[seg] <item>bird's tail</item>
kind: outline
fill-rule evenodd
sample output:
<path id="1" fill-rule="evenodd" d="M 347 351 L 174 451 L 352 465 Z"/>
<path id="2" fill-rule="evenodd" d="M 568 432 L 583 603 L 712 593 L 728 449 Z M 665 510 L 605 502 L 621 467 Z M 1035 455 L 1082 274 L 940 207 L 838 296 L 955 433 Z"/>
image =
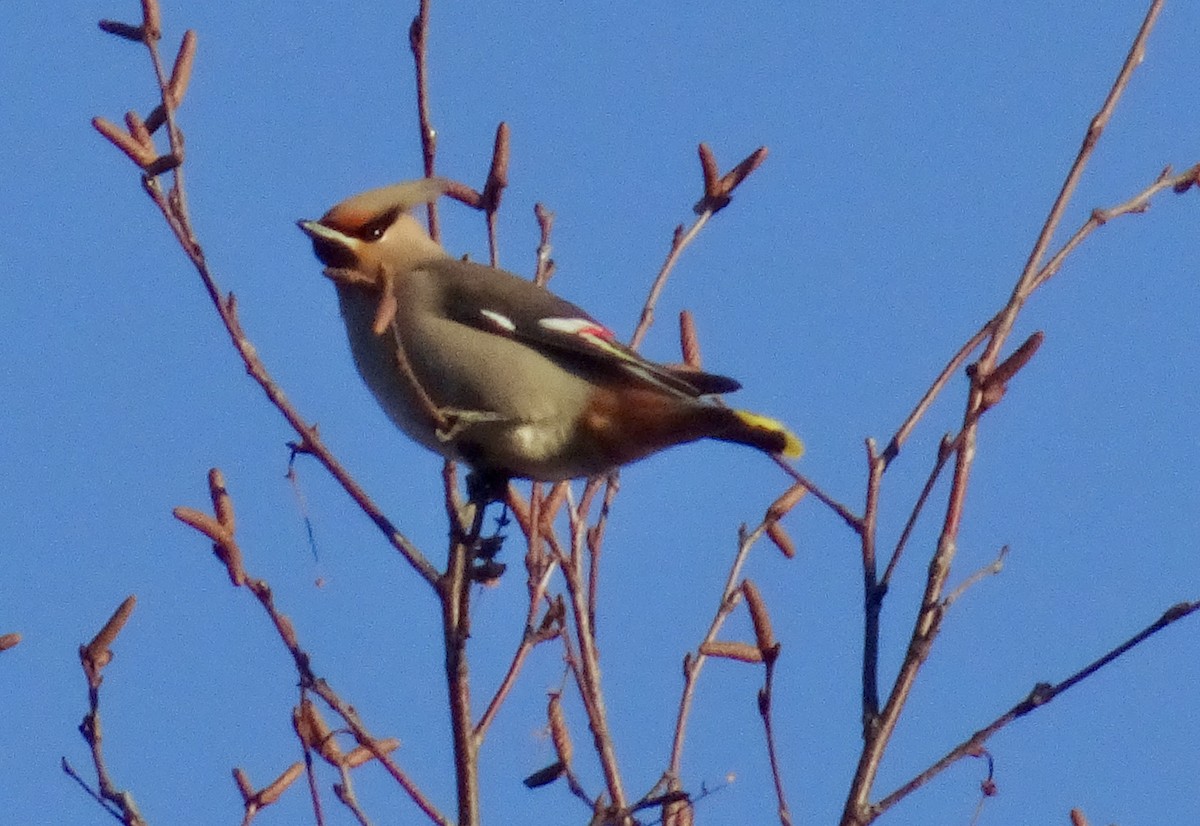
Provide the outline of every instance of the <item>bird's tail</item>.
<path id="1" fill-rule="evenodd" d="M 748 445 L 768 453 L 781 455 L 788 458 L 798 458 L 804 453 L 804 446 L 801 440 L 780 421 L 744 410 L 726 409 L 729 415 L 720 431 L 712 434 L 712 438 Z"/>

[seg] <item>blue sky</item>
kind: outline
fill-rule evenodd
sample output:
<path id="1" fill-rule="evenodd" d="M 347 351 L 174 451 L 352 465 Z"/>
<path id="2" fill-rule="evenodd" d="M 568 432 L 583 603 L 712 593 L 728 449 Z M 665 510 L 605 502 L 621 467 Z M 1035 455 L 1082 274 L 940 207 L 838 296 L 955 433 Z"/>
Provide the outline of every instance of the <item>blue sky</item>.
<path id="1" fill-rule="evenodd" d="M 1006 298 L 1088 123 L 1103 98 L 1145 10 L 1137 2 L 880 5 L 875 3 L 521 3 L 433 6 L 431 93 L 443 174 L 481 185 L 498 120 L 512 127 L 511 183 L 500 219 L 501 262 L 526 275 L 534 265 L 536 200 L 555 211 L 556 290 L 628 336 L 672 234 L 700 193 L 695 144 L 707 140 L 726 168 L 761 144 L 771 155 L 683 258 L 663 298 L 646 354 L 676 359 L 675 313 L 694 311 L 708 368 L 742 380 L 736 404 L 786 419 L 808 443 L 802 469 L 832 494 L 860 510 L 867 435 L 884 443 L 949 356 Z M 9 92 L 0 155 L 1 328 L 0 529 L 5 540 L 0 632 L 21 631 L 24 643 L 0 656 L 0 794 L 12 824 L 104 823 L 107 817 L 58 771 L 61 756 L 88 767 L 77 729 L 87 698 L 75 651 L 130 592 L 140 600 L 103 683 L 109 765 L 152 823 L 236 822 L 241 805 L 228 770 L 239 764 L 261 785 L 298 756 L 289 720 L 296 675 L 257 605 L 230 587 L 204 540 L 170 518 L 174 505 L 206 506 L 205 470 L 221 466 L 234 496 L 248 568 L 271 582 L 316 665 L 379 733 L 403 739 L 399 759 L 446 809 L 453 795 L 433 599 L 314 462 L 298 465 L 319 551 L 314 561 L 286 471 L 288 428 L 242 371 L 198 282 L 121 155 L 91 130 L 90 118 L 150 108 L 152 86 L 144 51 L 98 32 L 99 17 L 134 19 L 139 4 L 85 2 L 47 13 L 32 4 L 5 4 L 0 86 Z M 1195 254 L 1200 205 L 1195 194 L 1159 197 L 1147 215 L 1122 218 L 1097 232 L 1022 314 L 1015 340 L 1044 329 L 1045 345 L 984 422 L 952 584 L 1011 546 L 1006 569 L 956 603 L 886 758 L 876 793 L 889 791 L 1042 682 L 1062 679 L 1181 600 L 1200 597 L 1195 534 L 1200 285 Z M 244 327 L 281 385 L 398 525 L 436 560 L 444 555 L 438 460 L 392 430 L 353 372 L 330 287 L 295 224 L 354 192 L 420 174 L 405 3 L 316 4 L 165 5 L 166 44 L 198 29 L 200 54 L 182 113 L 193 219 L 221 286 L 238 294 Z M 608 702 L 629 787 L 653 784 L 668 755 L 681 659 L 708 627 L 741 522 L 755 520 L 787 480 L 753 451 L 706 443 L 665 453 L 627 470 L 607 538 L 600 628 Z M 1173 628 L 991 741 L 999 788 L 978 822 L 1064 824 L 1073 805 L 1101 824 L 1198 820 L 1200 639 L 1194 619 Z M 783 646 L 776 695 L 783 766 L 797 823 L 835 819 L 857 754 L 860 573 L 855 538 L 828 510 L 808 501 L 785 520 L 801 551 L 791 562 L 764 544 L 746 568 L 764 592 Z M 1146 186 L 1163 166 L 1200 162 L 1195 6 L 1170 3 L 1064 222 L 1067 229 Z M 774 810 L 755 702 L 759 671 L 716 661 L 703 675 L 683 779 L 690 789 L 738 778 L 699 810 L 703 823 L 770 823 Z M 585 822 L 586 814 L 560 787 L 528 793 L 519 779 L 552 759 L 543 728 L 545 694 L 562 680 L 560 658 L 539 648 L 483 750 L 485 821 Z M 525 590 L 514 540 L 509 577 L 478 595 L 473 650 L 478 703 L 496 683 L 519 636 Z M 959 423 L 967 380 L 959 375 L 930 413 L 885 480 L 881 536 L 894 540 L 943 434 Z M 984 768 L 969 760 L 883 818 L 889 824 L 968 823 Z M 884 675 L 899 662 L 940 513 L 924 517 L 884 612 Z M 375 768 L 359 772 L 359 796 L 378 823 L 418 822 L 417 813 Z M 481 219 L 449 206 L 444 241 L 454 252 L 487 255 Z M 259 823 L 304 823 L 306 800 L 298 787 Z M 568 701 L 578 744 L 587 738 L 577 702 Z M 598 769 L 583 761 L 584 782 L 599 789 Z M 751 633 L 739 619 L 725 637 Z"/>

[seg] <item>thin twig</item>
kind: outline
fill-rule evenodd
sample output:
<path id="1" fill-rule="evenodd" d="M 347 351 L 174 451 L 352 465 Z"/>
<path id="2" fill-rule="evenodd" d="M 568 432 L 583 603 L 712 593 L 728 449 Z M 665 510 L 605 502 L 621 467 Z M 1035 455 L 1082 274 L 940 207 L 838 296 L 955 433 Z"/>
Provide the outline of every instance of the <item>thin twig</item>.
<path id="1" fill-rule="evenodd" d="M 1009 546 L 1005 545 L 1000 550 L 997 556 L 991 563 L 978 569 L 965 579 L 962 583 L 943 599 L 943 609 L 948 609 L 972 587 L 987 577 L 999 574 L 1003 569 L 1004 562 L 1009 552 Z"/>
<path id="2" fill-rule="evenodd" d="M 710 210 L 701 213 L 689 228 L 685 231 L 681 224 L 676 229 L 672 238 L 672 243 L 665 261 L 653 282 L 633 334 L 630 339 L 629 346 L 634 349 L 638 348 L 654 320 L 654 309 L 670 274 L 682 253 L 695 238 L 713 215 Z"/>
<path id="3" fill-rule="evenodd" d="M 534 208 L 535 216 L 539 225 L 540 239 L 536 252 L 536 265 L 534 282 L 540 286 L 545 287 L 555 272 L 555 264 L 552 258 L 551 236 L 555 214 L 549 210 L 541 203 L 537 203 Z"/>
<path id="4" fill-rule="evenodd" d="M 687 655 L 684 661 L 684 688 L 680 699 L 668 771 L 673 783 L 677 783 L 681 773 L 683 747 L 692 704 L 700 673 L 708 657 L 701 651 L 702 647 L 713 642 L 740 599 L 739 581 L 742 569 L 754 544 L 765 533 L 767 521 L 763 520 L 753 531 L 747 531 L 743 525 L 739 530 L 738 543 L 717 608 L 708 630 L 695 652 Z"/>
<path id="5" fill-rule="evenodd" d="M 940 629 L 944 611 L 942 593 L 956 549 L 974 457 L 979 416 L 986 407 L 983 389 L 1018 315 L 1030 293 L 1046 250 L 1097 142 L 1136 67 L 1143 60 L 1145 41 L 1161 9 L 1162 0 L 1154 0 L 1102 107 L 1090 123 L 1078 153 L 1053 204 L 1009 300 L 996 319 L 983 352 L 975 367 L 963 417 L 961 444 L 955 455 L 955 467 L 941 533 L 928 571 L 924 593 L 907 651 L 887 700 L 866 737 L 841 820 L 843 826 L 861 826 L 876 817 L 868 800 L 881 760 L 919 672 Z"/>
<path id="6" fill-rule="evenodd" d="M 214 506 L 215 514 L 206 520 L 197 517 L 206 515 L 188 508 L 175 508 L 175 516 L 213 541 L 216 554 L 225 566 L 231 582 L 236 586 L 248 588 L 266 612 L 281 640 L 291 655 L 298 674 L 301 688 L 315 693 L 342 718 L 360 745 L 366 747 L 400 785 L 424 814 L 439 826 L 450 826 L 451 821 L 439 812 L 433 803 L 391 757 L 385 743 L 369 733 L 355 709 L 342 699 L 323 678 L 319 678 L 312 669 L 310 656 L 301 646 L 291 620 L 277 609 L 270 584 L 248 574 L 242 565 L 244 557 L 235 537 L 232 502 L 220 471 L 213 469 L 209 475 L 210 495 L 215 503 L 222 502 L 224 506 Z"/>
<path id="7" fill-rule="evenodd" d="M 1197 164 L 1174 176 L 1170 167 L 1165 168 L 1155 181 L 1126 201 L 1108 208 L 1093 210 L 1089 217 L 1048 261 L 1029 282 L 1026 292 L 1030 294 L 1055 275 L 1068 255 L 1093 232 L 1115 218 L 1143 213 L 1148 209 L 1153 198 L 1168 189 L 1177 194 L 1182 194 L 1197 183 L 1200 178 L 1200 164 Z"/>
<path id="8" fill-rule="evenodd" d="M 337 797 L 354 815 L 360 826 L 370 826 L 370 821 L 360 804 L 355 793 L 349 767 L 344 761 L 339 767 L 340 783 L 334 784 L 334 790 Z"/>
<path id="9" fill-rule="evenodd" d="M 1099 658 L 1057 684 L 1039 683 L 1020 702 L 952 749 L 944 756 L 918 775 L 870 807 L 872 820 L 916 789 L 924 785 L 958 760 L 976 753 L 991 736 L 1015 720 L 1039 708 L 1167 627 L 1200 610 L 1200 600 L 1179 603 L 1168 609 L 1159 618 L 1125 642 L 1112 649 Z"/>
<path id="10" fill-rule="evenodd" d="M 159 164 L 163 169 L 146 169 L 142 179 L 143 187 L 160 211 L 185 254 L 196 270 L 233 344 L 247 371 L 300 437 L 299 449 L 316 457 L 384 534 L 392 545 L 429 584 L 436 584 L 438 571 L 410 541 L 398 531 L 321 441 L 314 426 L 307 423 L 270 375 L 241 326 L 234 296 L 223 293 L 208 267 L 203 250 L 194 232 L 186 202 L 183 162 L 183 136 L 175 117 L 178 92 L 172 93 L 172 78 L 167 76 L 155 39 L 146 42 L 158 85 L 162 116 L 169 136 L 171 165 Z M 164 191 L 158 175 L 167 169 L 172 173 L 172 185 L 169 191 Z"/>
<path id="11" fill-rule="evenodd" d="M 429 28 L 429 0 L 420 0 L 418 15 L 412 20 L 409 30 L 409 40 L 414 59 L 420 134 L 425 177 L 435 176 L 435 164 L 437 144 L 437 133 L 431 122 L 428 86 L 427 48 Z M 432 238 L 437 241 L 440 237 L 440 233 L 436 203 L 430 203 L 427 210 L 429 231 Z"/>
<path id="12" fill-rule="evenodd" d="M 726 205 L 733 191 L 762 161 L 766 154 L 765 148 L 761 148 L 749 156 L 724 177 L 717 179 L 716 162 L 707 146 L 701 143 L 700 152 L 705 189 L 705 195 L 697 206 L 698 217 L 685 232 L 681 224 L 676 228 L 668 255 L 651 286 L 637 325 L 628 345 L 634 349 L 638 348 L 653 322 L 655 308 L 669 276 L 682 253 L 691 243 L 715 213 Z"/>
<path id="13" fill-rule="evenodd" d="M 884 591 L 877 581 L 876 542 L 880 488 L 885 465 L 878 453 L 874 440 L 869 438 L 865 441 L 868 474 L 864 510 L 859 532 L 861 561 L 864 580 L 864 635 L 861 686 L 861 722 L 864 740 L 868 739 L 877 721 L 879 710 L 878 670 L 879 619 Z"/>
<path id="14" fill-rule="evenodd" d="M 965 342 L 951 358 L 892 437 L 880 457 L 888 466 L 898 456 L 902 447 L 926 412 L 951 378 L 958 374 L 970 356 L 991 334 L 998 317 L 993 317 Z"/>
<path id="15" fill-rule="evenodd" d="M 477 745 L 481 744 L 491 723 L 510 692 L 528 655 L 534 647 L 541 643 L 557 637 L 562 626 L 551 618 L 552 606 L 548 606 L 541 627 L 535 627 L 534 622 L 550 580 L 557 567 L 557 560 L 551 560 L 542 570 L 540 576 L 529 584 L 530 602 L 521 641 L 511 660 L 505 675 L 474 730 L 474 735 Z"/>
<path id="16" fill-rule="evenodd" d="M 587 508 L 596 489 L 595 479 L 585 487 L 584 500 L 577 506 L 573 503 L 568 504 L 571 540 L 568 561 L 562 566 L 568 593 L 575 639 L 579 647 L 578 668 L 573 670 L 593 736 L 594 745 L 601 764 L 612 807 L 617 812 L 626 811 L 626 798 L 613 740 L 608 727 L 605 703 L 600 683 L 600 666 L 596 635 L 587 595 L 587 578 L 584 573 L 585 559 L 587 555 Z"/>
<path id="17" fill-rule="evenodd" d="M 952 437 L 947 434 L 940 441 L 935 462 L 928 475 L 921 491 L 916 500 L 890 556 L 887 566 L 879 584 L 885 590 L 889 587 L 908 541 L 935 485 L 951 457 L 955 455 L 962 438 L 961 430 L 958 435 Z"/>
<path id="18" fill-rule="evenodd" d="M 792 820 L 785 793 L 772 719 L 774 670 L 783 646 L 775 638 L 768 610 L 759 590 L 751 580 L 747 579 L 742 582 L 741 589 L 752 620 L 758 653 L 764 665 L 764 683 L 758 694 L 757 700 L 758 708 L 763 724 L 770 766 L 777 799 L 777 805 L 781 826 L 791 826 Z"/>
<path id="19" fill-rule="evenodd" d="M 479 496 L 469 504 L 473 507 L 471 527 L 466 535 L 452 531 L 446 571 L 439 583 L 439 596 L 441 601 L 446 675 L 454 753 L 459 826 L 476 826 L 479 822 L 478 745 L 472 715 L 467 645 L 470 635 L 470 601 L 474 552 L 480 541 L 489 491 L 479 490 Z M 448 494 L 453 492 L 455 479 L 452 463 L 446 463 L 444 482 Z"/>
<path id="20" fill-rule="evenodd" d="M 796 470 L 785 457 L 773 456 L 775 463 L 796 482 L 801 484 L 819 501 L 841 518 L 852 530 L 859 532 L 862 528 L 862 518 L 856 514 L 817 485 L 805 475 Z"/>
<path id="21" fill-rule="evenodd" d="M 758 696 L 758 706 L 763 723 L 765 736 L 781 826 L 792 826 L 792 819 L 784 788 L 772 720 L 773 681 L 775 670 L 775 658 L 770 658 L 765 663 L 765 672 L 764 685 Z"/>
<path id="22" fill-rule="evenodd" d="M 80 647 L 79 657 L 88 685 L 89 708 L 78 729 L 89 747 L 97 778 L 97 786 L 93 790 L 63 756 L 61 764 L 64 772 L 73 779 L 111 815 L 126 826 L 146 826 L 131 792 L 118 789 L 108 769 L 103 750 L 103 731 L 100 712 L 100 687 L 103 680 L 102 671 L 113 659 L 111 645 L 130 616 L 136 602 L 132 595 L 124 601 L 90 642 Z"/>

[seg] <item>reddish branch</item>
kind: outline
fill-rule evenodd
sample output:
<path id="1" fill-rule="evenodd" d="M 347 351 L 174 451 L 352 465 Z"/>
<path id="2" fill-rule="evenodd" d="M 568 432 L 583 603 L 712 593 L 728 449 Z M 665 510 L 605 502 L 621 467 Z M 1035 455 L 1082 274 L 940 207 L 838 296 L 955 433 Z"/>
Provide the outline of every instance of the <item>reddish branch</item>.
<path id="1" fill-rule="evenodd" d="M 213 544 L 214 555 L 222 562 L 233 585 L 246 588 L 253 594 L 272 622 L 281 640 L 291 655 L 298 674 L 302 691 L 310 691 L 318 696 L 343 719 L 358 743 L 377 759 L 408 794 L 429 820 L 442 826 L 449 826 L 451 821 L 443 815 L 390 756 L 389 752 L 394 749 L 393 741 L 371 735 L 353 707 L 342 699 L 323 678 L 318 677 L 312 669 L 310 656 L 301 646 L 291 620 L 276 607 L 272 590 L 266 581 L 251 576 L 244 567 L 244 556 L 235 535 L 236 525 L 232 500 L 220 470 L 212 469 L 209 474 L 209 493 L 215 509 L 211 515 L 192 508 L 178 507 L 173 511 L 176 518 L 205 535 Z"/>
<path id="2" fill-rule="evenodd" d="M 909 794 L 927 783 L 959 759 L 979 753 L 984 743 L 994 734 L 1015 720 L 1043 706 L 1166 627 L 1200 610 L 1200 600 L 1175 604 L 1155 621 L 1129 639 L 1057 684 L 1038 683 L 1024 698 L 1003 714 L 973 734 L 915 777 L 870 807 L 871 820 L 877 817 Z"/>
<path id="3" fill-rule="evenodd" d="M 207 265 L 203 250 L 194 232 L 186 203 L 183 163 L 184 157 L 182 133 L 175 120 L 175 110 L 184 93 L 195 48 L 195 36 L 190 33 L 185 36 L 171 76 L 166 76 L 156 39 L 150 37 L 140 38 L 148 50 L 158 83 L 160 103 L 145 123 L 145 132 L 138 128 L 136 115 L 126 120 L 132 125 L 129 133 L 98 117 L 93 122 L 98 131 L 130 156 L 143 171 L 142 186 L 161 212 L 181 247 L 197 271 L 228 334 L 248 373 L 259 385 L 300 437 L 297 449 L 317 458 L 380 529 L 388 540 L 430 585 L 436 584 L 439 572 L 416 547 L 400 533 L 321 441 L 315 427 L 305 420 L 274 381 L 241 327 L 235 297 L 222 292 Z M 169 145 L 168 153 L 159 156 L 151 138 L 158 125 L 166 125 Z M 173 175 L 169 190 L 164 189 L 159 176 L 168 171 Z M 111 32 L 117 24 L 107 21 L 101 27 Z M 157 10 L 157 5 L 147 0 L 146 6 Z M 129 151 L 128 145 L 140 147 L 137 152 Z M 142 28 L 119 24 L 138 32 Z"/>
<path id="4" fill-rule="evenodd" d="M 437 133 L 431 122 L 428 88 L 427 47 L 429 28 L 429 10 L 430 0 L 420 0 L 418 15 L 412 21 L 409 31 L 410 47 L 414 58 L 420 135 L 425 176 L 434 177 L 437 142 Z M 428 205 L 428 223 L 431 236 L 436 239 L 440 236 L 436 204 L 432 203 Z"/>
<path id="5" fill-rule="evenodd" d="M 706 637 L 685 661 L 685 678 L 668 771 L 655 789 L 634 804 L 627 802 L 606 717 L 595 628 L 599 563 L 610 508 L 619 487 L 617 475 L 588 482 L 577 506 L 569 505 L 569 543 L 555 534 L 555 516 L 570 494 L 569 486 L 533 486 L 527 506 L 513 490 L 508 496 L 526 538 L 529 602 L 524 632 L 506 674 L 478 723 L 472 723 L 466 645 L 470 630 L 470 590 L 485 565 L 476 557 L 483 503 L 461 501 L 454 466 L 445 465 L 446 510 L 454 527 L 444 574 L 399 533 L 336 460 L 270 377 L 241 328 L 233 295 L 222 293 L 208 269 L 188 215 L 183 178 L 184 146 L 174 113 L 185 96 L 196 49 L 196 35 L 186 32 L 169 76 L 160 57 L 161 15 L 155 0 L 143 0 L 142 24 L 102 21 L 102 30 L 147 46 L 158 84 L 160 100 L 146 118 L 127 112 L 123 127 L 98 117 L 94 127 L 140 168 L 144 186 L 200 276 L 245 368 L 300 436 L 297 450 L 315 455 L 440 598 L 458 786 L 459 826 L 478 824 L 478 749 L 533 645 L 559 636 L 584 703 L 608 794 L 589 798 L 573 773 L 569 740 L 556 696 L 548 710 L 562 772 L 573 792 L 608 822 L 628 822 L 633 811 L 652 805 L 665 805 L 673 824 L 691 816 L 687 797 L 680 788 L 680 763 L 692 697 L 705 658 L 719 656 L 764 663 L 767 673 L 759 698 L 782 823 L 789 823 L 770 715 L 773 668 L 779 651 L 757 591 L 737 582 L 752 544 L 765 534 L 789 556 L 795 548 L 778 520 L 809 491 L 838 514 L 859 534 L 864 575 L 863 751 L 841 821 L 846 826 L 863 825 L 962 756 L 975 753 L 993 732 L 1053 698 L 1163 627 L 1197 610 L 1197 602 L 1177 605 L 1146 630 L 1057 686 L 1038 685 L 1027 698 L 876 805 L 868 801 L 883 752 L 950 603 L 992 568 L 978 572 L 947 597 L 945 588 L 962 518 L 980 417 L 1002 397 L 1007 386 L 1042 342 L 1040 332 L 1002 361 L 1000 357 L 1017 317 L 1030 295 L 1059 270 L 1064 259 L 1094 230 L 1116 217 L 1145 211 L 1153 197 L 1168 188 L 1178 193 L 1200 184 L 1200 164 L 1176 176 L 1167 168 L 1153 183 L 1125 203 L 1095 211 L 1055 254 L 1046 259 L 1051 241 L 1090 156 L 1144 52 L 1145 42 L 1162 5 L 1154 1 L 1103 106 L 1089 125 L 1078 154 L 1005 307 L 977 331 L 949 361 L 880 453 L 868 439 L 866 503 L 860 517 L 783 463 L 795 481 L 752 532 L 742 528 L 724 592 Z M 313 673 L 288 618 L 277 611 L 269 585 L 246 574 L 236 539 L 232 504 L 218 473 L 209 477 L 214 514 L 179 508 L 175 515 L 210 538 L 234 585 L 252 590 L 293 656 L 303 689 L 317 694 L 344 719 L 360 745 L 354 752 L 380 760 L 433 823 L 449 823 L 389 757 L 388 742 L 370 736 L 352 708 Z M 883 476 L 936 397 L 980 347 L 984 351 L 969 369 L 971 381 L 961 429 L 942 441 L 935 464 L 880 577 L 878 573 L 877 526 Z M 917 519 L 944 467 L 954 466 L 946 514 L 905 658 L 881 710 L 878 685 L 879 623 L 884 596 Z M 766 157 L 762 147 L 722 175 L 708 145 L 699 145 L 704 188 L 692 226 L 676 228 L 668 255 L 651 287 L 630 342 L 636 349 L 649 329 L 664 286 L 679 257 L 713 215 L 728 205 L 735 189 Z M 480 191 L 455 183 L 446 194 L 485 213 L 491 264 L 499 265 L 496 216 L 508 180 L 509 130 L 498 125 L 488 177 Z M 408 32 L 415 65 L 422 154 L 426 176 L 435 173 L 437 134 L 431 123 L 428 78 L 429 1 L 423 0 Z M 125 823 L 141 823 L 131 802 L 113 788 L 101 761 L 97 697 L 93 697 L 92 724 L 85 723 L 101 785 L 95 795 L 104 805 L 117 804 Z M 755 622 L 757 645 L 718 642 L 715 636 L 741 598 L 745 598 Z M 259 792 L 238 774 L 248 820 L 296 778 L 296 766 Z M 543 285 L 554 272 L 549 243 L 553 215 L 538 205 L 536 213 L 541 232 L 535 280 Z M 95 695 L 111 638 L 102 633 L 85 649 L 84 666 Z M 684 317 L 680 326 L 685 363 L 700 364 L 694 326 Z M 343 754 L 334 761 L 344 775 L 338 796 L 363 820 L 346 773 L 351 758 Z M 570 605 L 546 595 L 556 565 L 564 574 Z M 330 736 L 305 742 L 320 754 L 337 747 Z M 439 235 L 436 206 L 429 205 L 429 228 L 435 240 Z M 165 126 L 168 149 L 160 154 L 153 135 Z M 159 179 L 170 171 L 170 189 Z"/>
<path id="6" fill-rule="evenodd" d="M 1146 40 L 1162 6 L 1161 0 L 1154 0 L 1105 101 L 1089 125 L 1080 148 L 1007 304 L 957 352 L 880 455 L 869 441 L 867 499 L 860 532 L 864 578 L 864 648 L 862 690 L 864 746 L 843 813 L 842 826 L 860 826 L 874 820 L 882 809 L 869 803 L 869 796 L 883 755 L 919 671 L 939 631 L 949 600 L 942 596 L 955 552 L 975 453 L 976 432 L 982 413 L 998 402 L 1010 380 L 1031 357 L 1042 339 L 1039 332 L 1001 363 L 1000 356 L 1017 317 L 1030 295 L 1057 272 L 1063 260 L 1086 236 L 1112 218 L 1145 210 L 1152 196 L 1169 188 L 1179 193 L 1196 184 L 1200 165 L 1174 177 L 1166 169 L 1153 184 L 1122 205 L 1095 212 L 1055 255 L 1043 264 L 1049 245 L 1094 148 L 1134 71 L 1143 58 Z M 892 555 L 882 580 L 878 578 L 875 529 L 882 475 L 936 395 L 980 345 L 984 351 L 968 372 L 971 380 L 961 431 L 943 442 L 933 470 Z M 877 681 L 880 610 L 887 586 L 913 525 L 941 471 L 953 457 L 954 471 L 941 532 L 929 570 L 919 612 L 902 665 L 881 711 L 879 707 Z M 998 728 L 1012 719 L 1000 718 Z"/>
<path id="7" fill-rule="evenodd" d="M 609 802 L 602 808 L 611 822 L 627 822 L 630 813 L 644 803 L 628 804 L 607 722 L 606 708 L 600 680 L 599 653 L 595 635 L 595 617 L 598 598 L 599 564 L 608 514 L 619 487 L 619 475 L 613 474 L 608 477 L 589 480 L 581 494 L 579 506 L 569 506 L 569 551 L 557 537 L 551 522 L 538 519 L 539 535 L 548 542 L 561 568 L 569 596 L 571 637 L 564 638 L 570 667 L 581 696 L 605 778 Z M 714 214 L 728 204 L 733 191 L 765 158 L 766 149 L 758 149 L 725 175 L 719 175 L 713 155 L 706 145 L 701 145 L 700 152 L 705 194 L 697 205 L 698 218 L 687 231 L 681 226 L 676 229 L 668 255 L 650 289 L 629 346 L 638 347 L 654 319 L 654 311 L 669 276 L 682 253 Z M 538 251 L 538 280 L 543 283 L 553 269 L 549 257 L 549 234 L 552 215 L 540 209 L 537 213 L 543 236 Z M 594 522 L 590 516 L 602 485 L 605 491 Z M 562 484 L 554 489 L 558 496 L 569 495 L 570 489 Z M 536 485 L 530 502 L 538 501 L 541 494 Z M 682 749 L 682 727 L 678 730 L 677 751 Z M 698 349 L 692 336 L 689 349 Z M 685 347 L 689 340 L 685 323 Z M 679 789 L 671 789 L 672 801 Z M 690 705 L 690 690 L 684 700 Z M 523 657 L 524 643 L 517 654 Z M 532 535 L 522 524 L 528 539 Z M 736 581 L 737 561 L 732 581 Z M 683 711 L 680 720 L 687 719 Z"/>
<path id="8" fill-rule="evenodd" d="M 92 788 L 64 757 L 61 763 L 64 772 L 73 779 L 109 813 L 126 826 L 146 826 L 131 793 L 117 787 L 108 769 L 103 752 L 103 729 L 101 724 L 99 691 L 103 680 L 103 670 L 113 659 L 111 646 L 129 618 L 136 603 L 136 597 L 132 595 L 125 599 L 106 623 L 90 642 L 80 647 L 79 656 L 88 683 L 89 709 L 78 729 L 88 744 L 97 778 L 96 788 Z"/>

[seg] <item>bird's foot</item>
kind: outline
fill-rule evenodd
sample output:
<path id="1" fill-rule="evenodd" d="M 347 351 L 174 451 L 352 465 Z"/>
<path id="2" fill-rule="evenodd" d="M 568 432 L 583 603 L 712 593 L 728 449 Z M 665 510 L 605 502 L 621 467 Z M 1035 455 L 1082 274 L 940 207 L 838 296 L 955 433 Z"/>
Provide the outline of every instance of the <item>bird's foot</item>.
<path id="1" fill-rule="evenodd" d="M 434 431 L 438 440 L 445 443 L 453 441 L 471 427 L 478 424 L 505 421 L 507 417 L 491 411 L 471 410 L 464 410 L 449 408 L 438 408 L 438 413 L 443 424 Z"/>
<path id="2" fill-rule="evenodd" d="M 504 571 L 506 566 L 494 560 L 502 548 L 505 535 L 501 532 L 510 523 L 506 499 L 509 477 L 505 474 L 472 470 L 467 476 L 466 483 L 469 500 L 477 510 L 478 515 L 474 521 L 475 528 L 471 536 L 466 538 L 469 545 L 472 559 L 471 577 L 478 582 L 494 582 Z M 484 520 L 484 509 L 493 502 L 501 502 L 502 510 L 496 521 L 496 532 L 490 536 L 481 536 Z"/>

